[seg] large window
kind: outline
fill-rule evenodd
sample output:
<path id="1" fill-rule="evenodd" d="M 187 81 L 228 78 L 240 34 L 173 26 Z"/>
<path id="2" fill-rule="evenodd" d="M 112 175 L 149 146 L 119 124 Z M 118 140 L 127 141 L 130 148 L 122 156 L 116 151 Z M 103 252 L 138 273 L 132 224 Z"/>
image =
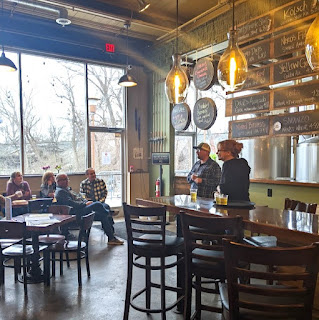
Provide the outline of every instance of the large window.
<path id="1" fill-rule="evenodd" d="M 43 174 L 43 167 L 47 167 L 56 172 L 55 167 L 59 166 L 63 172 L 72 173 L 84 172 L 89 162 L 93 166 L 97 166 L 97 172 L 114 171 L 121 172 L 121 150 L 116 157 L 118 166 L 115 168 L 104 165 L 100 157 L 102 151 L 106 152 L 113 148 L 112 141 L 116 139 L 120 151 L 123 146 L 122 138 L 109 139 L 104 136 L 99 139 L 97 129 L 106 132 L 111 128 L 117 128 L 120 138 L 125 125 L 125 97 L 123 88 L 117 85 L 117 81 L 123 73 L 122 68 L 88 64 L 60 59 L 28 54 L 5 53 L 18 67 L 20 58 L 21 70 L 21 80 L 18 72 L 0 74 L 0 175 L 8 175 L 17 170 L 21 171 L 25 174 Z M 87 146 L 91 136 L 95 143 L 89 155 Z M 110 144 L 105 145 L 106 139 Z M 87 104 L 89 108 L 87 113 Z"/>

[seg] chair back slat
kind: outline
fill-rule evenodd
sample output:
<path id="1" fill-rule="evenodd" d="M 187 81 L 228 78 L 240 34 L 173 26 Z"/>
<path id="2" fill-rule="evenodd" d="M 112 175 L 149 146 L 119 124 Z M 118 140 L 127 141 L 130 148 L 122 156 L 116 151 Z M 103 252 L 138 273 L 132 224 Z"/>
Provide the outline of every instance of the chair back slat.
<path id="1" fill-rule="evenodd" d="M 166 225 L 166 206 L 156 207 L 139 207 L 133 206 L 123 203 L 124 213 L 128 240 L 128 244 L 134 247 L 134 244 L 141 243 L 153 245 L 156 244 L 164 248 L 165 243 Z M 154 217 L 158 217 L 156 221 Z M 140 217 L 139 219 L 136 217 Z M 151 219 L 149 220 L 149 216 Z"/>
<path id="2" fill-rule="evenodd" d="M 65 215 L 66 215 L 70 214 L 72 207 L 65 205 L 52 205 L 48 207 L 48 213 L 58 214 Z"/>
<path id="3" fill-rule="evenodd" d="M 12 239 L 23 238 L 25 234 L 26 227 L 26 223 L 24 222 L 20 222 L 8 220 L 0 220 L 0 239 Z"/>
<path id="4" fill-rule="evenodd" d="M 319 244 L 317 243 L 310 246 L 289 248 L 265 248 L 249 246 L 232 242 L 228 240 L 224 240 L 225 250 L 224 248 L 228 290 L 230 319 L 238 319 L 240 312 L 244 312 L 242 308 L 258 311 L 269 312 L 269 319 L 276 317 L 282 319 L 297 319 L 302 313 L 302 319 L 312 319 L 312 307 L 319 265 Z M 243 263 L 251 265 L 250 269 L 246 269 L 241 267 Z M 239 283 L 241 279 L 245 279 L 245 284 Z M 274 284 L 268 285 L 270 279 Z M 269 265 L 273 266 L 270 270 Z"/>

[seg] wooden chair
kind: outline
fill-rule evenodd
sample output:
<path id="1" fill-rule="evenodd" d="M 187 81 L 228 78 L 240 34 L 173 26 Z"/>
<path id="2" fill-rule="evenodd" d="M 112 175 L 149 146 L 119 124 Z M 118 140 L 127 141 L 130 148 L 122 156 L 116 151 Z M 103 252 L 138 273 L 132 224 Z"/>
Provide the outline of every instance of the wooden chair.
<path id="1" fill-rule="evenodd" d="M 165 284 L 165 271 L 170 268 L 174 267 L 183 262 L 183 239 L 176 236 L 167 236 L 165 231 L 166 223 L 166 206 L 156 207 L 135 207 L 123 203 L 124 213 L 127 231 L 128 241 L 128 255 L 127 278 L 125 306 L 123 319 L 128 320 L 130 306 L 137 310 L 148 314 L 153 313 L 161 313 L 161 320 L 166 319 L 166 312 L 176 306 L 183 298 L 182 289 L 177 287 L 169 286 Z M 131 298 L 132 288 L 133 266 L 145 270 L 145 287 L 136 293 Z M 160 289 L 160 306 L 151 305 L 151 288 Z M 178 294 L 177 300 L 167 306 L 165 299 L 167 290 L 175 292 Z M 160 271 L 160 284 L 152 282 L 151 277 L 151 273 L 154 269 Z M 136 304 L 134 300 L 145 292 L 145 307 Z M 158 220 L 154 221 L 149 219 L 141 220 L 137 217 L 158 217 Z M 178 257 L 173 261 L 166 261 L 165 258 L 174 256 Z"/>
<path id="2" fill-rule="evenodd" d="M 227 284 L 220 284 L 220 291 L 223 307 L 223 319 L 249 320 L 256 319 L 287 319 L 312 320 L 312 309 L 319 263 L 319 244 L 317 243 L 310 246 L 290 248 L 259 248 L 231 242 L 225 239 L 224 243 L 225 260 L 227 279 Z M 276 266 L 290 266 L 284 273 L 273 272 L 266 269 L 269 264 Z M 251 264 L 254 267 L 249 270 L 240 267 L 238 262 L 245 262 Z M 250 284 L 239 284 L 239 278 L 243 276 L 250 279 Z M 267 281 L 271 281 L 276 284 L 271 285 L 266 285 Z"/>
<path id="3" fill-rule="evenodd" d="M 51 206 L 53 198 L 39 198 L 39 199 L 29 200 L 28 203 L 28 208 L 29 212 L 47 213 L 49 207 Z"/>
<path id="4" fill-rule="evenodd" d="M 307 203 L 296 200 L 292 200 L 288 198 L 285 199 L 284 209 L 289 210 L 301 211 L 304 212 L 316 214 L 317 204 L 315 203 Z"/>
<path id="5" fill-rule="evenodd" d="M 218 282 L 224 282 L 226 278 L 224 263 L 224 257 L 222 239 L 227 238 L 236 241 L 241 241 L 243 237 L 242 217 L 235 217 L 229 218 L 213 217 L 206 214 L 197 213 L 193 214 L 181 212 L 180 215 L 184 239 L 185 255 L 185 281 L 186 285 L 185 296 L 185 300 L 184 319 L 200 319 L 202 310 L 221 313 L 221 308 L 202 304 L 201 293 L 204 292 L 219 294 Z M 191 306 L 192 288 L 196 289 L 196 295 L 195 312 L 191 317 Z M 195 282 L 191 281 L 195 275 Z M 207 282 L 202 279 L 211 279 Z M 210 283 L 209 287 L 206 283 Z"/>
<path id="6" fill-rule="evenodd" d="M 60 275 L 64 274 L 63 273 L 63 253 L 76 252 L 77 256 L 76 260 L 77 260 L 78 281 L 78 285 L 82 287 L 81 259 L 86 258 L 86 264 L 87 274 L 90 278 L 89 254 L 88 245 L 90 232 L 94 219 L 94 213 L 91 213 L 82 217 L 81 216 L 80 229 L 77 241 L 72 241 L 64 240 L 56 243 L 46 249 L 52 253 L 52 262 L 54 265 L 52 269 L 52 276 L 55 276 L 55 263 L 56 259 L 55 257 L 55 253 L 60 253 L 59 261 L 60 263 Z M 46 278 L 48 286 L 50 282 L 50 277 Z"/>
<path id="7" fill-rule="evenodd" d="M 27 257 L 33 254 L 33 249 L 31 245 L 26 245 L 26 223 L 18 222 L 14 221 L 0 220 L 0 236 L 1 240 L 0 261 L 0 284 L 4 284 L 5 274 L 4 258 L 14 258 L 14 275 L 15 283 L 18 279 L 18 275 L 21 271 L 21 258 L 22 260 L 23 276 L 24 292 L 27 296 Z"/>

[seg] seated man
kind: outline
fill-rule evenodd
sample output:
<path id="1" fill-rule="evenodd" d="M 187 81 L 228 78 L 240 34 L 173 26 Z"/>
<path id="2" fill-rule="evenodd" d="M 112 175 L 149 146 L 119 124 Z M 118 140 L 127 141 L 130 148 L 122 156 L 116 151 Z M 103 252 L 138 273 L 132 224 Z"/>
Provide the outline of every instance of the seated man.
<path id="1" fill-rule="evenodd" d="M 108 244 L 113 245 L 120 245 L 124 243 L 124 242 L 116 238 L 115 238 L 113 229 L 109 219 L 108 218 L 109 213 L 103 206 L 100 202 L 96 202 L 90 201 L 83 199 L 78 195 L 70 190 L 68 187 L 68 182 L 69 180 L 66 174 L 58 174 L 56 178 L 57 187 L 55 192 L 55 196 L 58 205 L 67 205 L 72 207 L 71 214 L 76 214 L 78 221 L 81 216 L 85 215 L 94 211 L 97 220 L 101 221 L 103 230 L 108 237 Z"/>

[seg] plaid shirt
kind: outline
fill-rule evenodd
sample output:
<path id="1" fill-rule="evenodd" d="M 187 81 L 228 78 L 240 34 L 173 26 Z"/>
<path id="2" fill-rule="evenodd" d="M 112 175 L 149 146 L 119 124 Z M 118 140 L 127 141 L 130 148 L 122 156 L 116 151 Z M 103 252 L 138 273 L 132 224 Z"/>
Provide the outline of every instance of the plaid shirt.
<path id="1" fill-rule="evenodd" d="M 85 193 L 87 198 L 91 199 L 92 201 L 98 201 L 104 203 L 106 199 L 107 195 L 107 190 L 105 182 L 101 179 L 96 178 L 92 183 L 87 179 L 83 180 L 80 185 L 80 191 L 81 193 Z M 94 194 L 94 198 L 92 199 L 91 194 Z M 92 184 L 93 186 L 93 193 L 92 190 Z"/>
<path id="2" fill-rule="evenodd" d="M 202 165 L 200 160 L 195 163 L 187 177 L 187 181 L 191 184 L 191 188 L 197 188 L 198 190 L 197 195 L 200 197 L 211 198 L 214 192 L 219 184 L 221 176 L 221 170 L 218 164 L 210 158 L 204 163 Z M 202 183 L 196 184 L 191 178 L 191 174 L 194 174 L 201 178 L 202 178 Z"/>

